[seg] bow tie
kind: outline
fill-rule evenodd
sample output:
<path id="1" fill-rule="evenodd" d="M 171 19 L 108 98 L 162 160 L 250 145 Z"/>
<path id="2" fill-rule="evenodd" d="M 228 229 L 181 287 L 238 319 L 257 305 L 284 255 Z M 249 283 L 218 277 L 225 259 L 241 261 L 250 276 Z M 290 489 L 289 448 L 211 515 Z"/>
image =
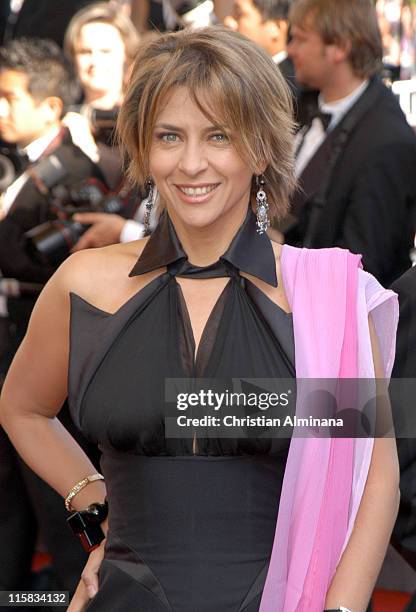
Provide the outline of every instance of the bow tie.
<path id="1" fill-rule="evenodd" d="M 309 121 L 309 125 L 311 125 L 312 121 L 316 118 L 317 118 L 321 121 L 324 131 L 327 131 L 328 128 L 332 118 L 332 114 L 330 113 L 326 113 L 319 110 L 317 110 L 310 116 Z"/>

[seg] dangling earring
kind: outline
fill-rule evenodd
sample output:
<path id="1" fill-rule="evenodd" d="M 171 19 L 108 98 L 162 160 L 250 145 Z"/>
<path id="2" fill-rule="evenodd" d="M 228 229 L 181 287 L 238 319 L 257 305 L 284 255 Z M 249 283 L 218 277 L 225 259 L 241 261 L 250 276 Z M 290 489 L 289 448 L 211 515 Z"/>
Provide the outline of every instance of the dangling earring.
<path id="1" fill-rule="evenodd" d="M 256 183 L 257 187 L 256 200 L 257 233 L 262 234 L 270 227 L 270 221 L 268 217 L 268 211 L 269 207 L 266 194 L 264 190 L 265 180 L 263 175 L 259 175 L 261 176 L 256 176 Z"/>
<path id="2" fill-rule="evenodd" d="M 150 235 L 150 219 L 155 199 L 155 193 L 156 189 L 150 176 L 146 181 L 145 185 L 146 187 L 147 193 L 146 197 L 143 202 L 145 209 L 143 221 L 144 225 L 144 236 Z"/>

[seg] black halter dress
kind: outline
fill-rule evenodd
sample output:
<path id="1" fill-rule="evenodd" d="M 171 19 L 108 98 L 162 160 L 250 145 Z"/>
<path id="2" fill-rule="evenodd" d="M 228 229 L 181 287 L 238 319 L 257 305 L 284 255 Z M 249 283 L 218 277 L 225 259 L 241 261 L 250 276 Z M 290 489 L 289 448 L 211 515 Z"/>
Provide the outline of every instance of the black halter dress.
<path id="1" fill-rule="evenodd" d="M 214 265 L 200 269 L 190 264 L 165 213 L 129 276 L 137 275 L 166 266 L 166 270 L 131 298 L 114 314 L 106 313 L 71 293 L 71 337 L 69 393 L 71 415 L 82 432 L 100 447 L 109 503 L 109 532 L 99 576 L 99 591 L 87 608 L 89 612 L 258 612 L 270 558 L 289 441 L 260 435 L 253 438 L 204 436 L 200 429 L 193 436 L 173 437 L 165 436 L 165 379 L 199 378 L 228 381 L 247 378 L 294 378 L 293 319 L 239 272 L 243 271 L 277 286 L 274 254 L 268 236 L 256 234 L 255 215 L 250 211 L 225 254 Z M 220 276 L 229 279 L 210 315 L 194 360 L 195 343 L 186 304 L 176 276 L 199 279 Z"/>

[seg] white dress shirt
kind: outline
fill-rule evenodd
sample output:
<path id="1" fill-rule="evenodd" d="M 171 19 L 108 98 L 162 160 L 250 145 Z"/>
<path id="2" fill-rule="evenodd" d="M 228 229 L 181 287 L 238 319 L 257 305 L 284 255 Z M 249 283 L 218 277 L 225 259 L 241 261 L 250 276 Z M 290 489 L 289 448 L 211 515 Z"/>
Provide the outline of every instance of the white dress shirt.
<path id="1" fill-rule="evenodd" d="M 295 148 L 300 147 L 296 157 L 295 170 L 296 176 L 299 177 L 315 153 L 324 141 L 327 134 L 334 129 L 367 88 L 370 81 L 366 80 L 357 87 L 354 91 L 344 98 L 326 104 L 320 94 L 318 100 L 319 110 L 324 113 L 330 113 L 332 117 L 326 132 L 319 118 L 315 117 L 310 126 L 302 130 L 297 134 L 295 142 Z"/>

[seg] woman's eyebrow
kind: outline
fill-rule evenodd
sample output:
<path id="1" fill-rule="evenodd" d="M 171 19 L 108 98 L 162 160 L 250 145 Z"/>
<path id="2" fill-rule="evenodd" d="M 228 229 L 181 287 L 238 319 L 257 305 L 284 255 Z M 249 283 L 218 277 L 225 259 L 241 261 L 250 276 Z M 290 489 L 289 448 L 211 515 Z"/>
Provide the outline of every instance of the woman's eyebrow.
<path id="1" fill-rule="evenodd" d="M 177 126 L 170 124 L 164 123 L 160 123 L 155 125 L 155 128 L 162 128 L 167 130 L 178 131 L 183 131 L 183 129 Z"/>
<path id="2" fill-rule="evenodd" d="M 163 123 L 159 123 L 155 125 L 156 130 L 157 129 L 163 129 L 175 131 L 179 132 L 183 132 L 184 130 L 185 129 L 179 127 L 172 124 Z M 217 131 L 225 128 L 221 128 L 221 126 L 210 125 L 204 128 L 203 127 L 203 132 L 207 132 L 206 133 L 210 132 Z"/>
<path id="3" fill-rule="evenodd" d="M 219 125 L 214 125 L 207 127 L 204 131 L 208 132 L 212 132 L 222 130 L 223 130 L 224 132 L 225 128 Z"/>

